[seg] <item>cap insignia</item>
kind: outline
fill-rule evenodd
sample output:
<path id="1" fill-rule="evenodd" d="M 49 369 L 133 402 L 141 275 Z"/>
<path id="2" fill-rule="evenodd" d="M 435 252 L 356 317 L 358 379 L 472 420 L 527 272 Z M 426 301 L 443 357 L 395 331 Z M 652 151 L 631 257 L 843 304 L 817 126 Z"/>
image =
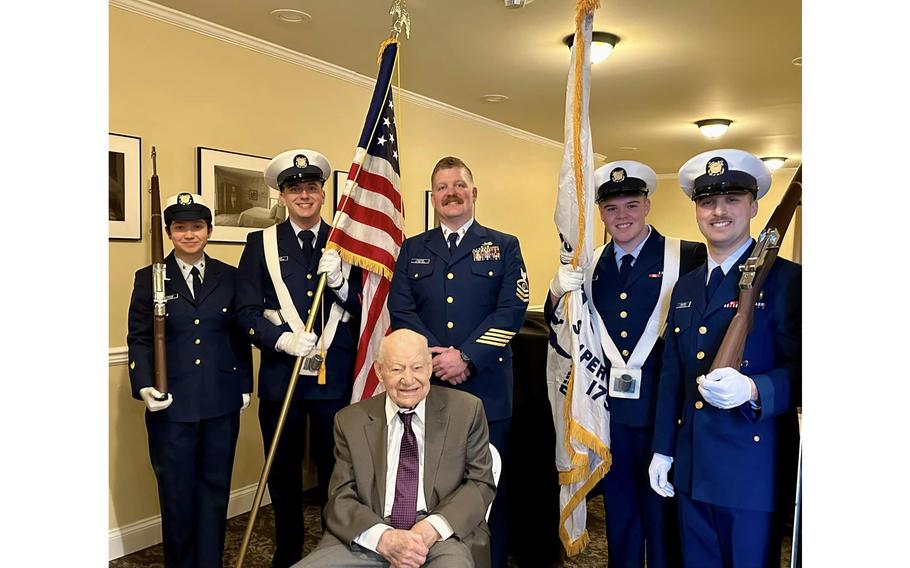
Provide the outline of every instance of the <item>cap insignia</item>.
<path id="1" fill-rule="evenodd" d="M 302 169 L 308 167 L 309 163 L 308 158 L 304 155 L 301 154 L 294 157 L 294 167 Z"/>
<path id="2" fill-rule="evenodd" d="M 177 203 L 184 206 L 191 205 L 194 203 L 192 195 L 188 193 L 180 193 L 177 198 Z"/>
<path id="3" fill-rule="evenodd" d="M 710 176 L 717 176 L 721 175 L 725 173 L 728 167 L 726 160 L 720 157 L 711 159 L 707 163 L 706 170 L 706 174 Z"/>
<path id="4" fill-rule="evenodd" d="M 619 183 L 623 182 L 626 178 L 626 171 L 622 168 L 616 168 L 611 171 L 610 178 L 613 183 Z"/>

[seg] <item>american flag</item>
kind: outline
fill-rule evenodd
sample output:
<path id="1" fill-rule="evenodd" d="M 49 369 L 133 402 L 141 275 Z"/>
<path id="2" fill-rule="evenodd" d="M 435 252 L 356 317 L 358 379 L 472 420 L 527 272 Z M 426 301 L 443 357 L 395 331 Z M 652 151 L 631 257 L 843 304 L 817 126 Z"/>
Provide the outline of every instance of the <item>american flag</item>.
<path id="1" fill-rule="evenodd" d="M 364 268 L 361 326 L 354 372 L 353 403 L 383 391 L 373 368 L 380 340 L 389 331 L 390 319 L 386 302 L 397 256 L 404 238 L 397 131 L 390 79 L 396 62 L 398 44 L 393 42 L 384 47 L 375 88 L 362 132 L 339 205 L 328 247 L 337 249 L 345 262 Z"/>

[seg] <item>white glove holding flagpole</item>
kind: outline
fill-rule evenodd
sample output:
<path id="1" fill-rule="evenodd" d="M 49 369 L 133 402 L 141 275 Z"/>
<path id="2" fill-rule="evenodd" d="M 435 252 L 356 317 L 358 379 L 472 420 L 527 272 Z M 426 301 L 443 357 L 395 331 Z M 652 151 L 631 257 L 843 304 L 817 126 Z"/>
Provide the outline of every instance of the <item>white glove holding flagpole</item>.
<path id="1" fill-rule="evenodd" d="M 555 297 L 559 298 L 571 291 L 580 290 L 584 282 L 584 270 L 580 267 L 573 268 L 570 264 L 562 264 L 550 283 L 549 290 Z"/>
<path id="2" fill-rule="evenodd" d="M 339 289 L 344 283 L 344 278 L 342 270 L 342 263 L 341 258 L 336 249 L 327 249 L 322 253 L 317 270 L 317 274 L 326 273 L 326 282 L 329 287 L 333 289 Z"/>
<path id="3" fill-rule="evenodd" d="M 724 367 L 712 371 L 706 375 L 698 378 L 698 390 L 707 403 L 721 409 L 729 409 L 737 407 L 751 400 L 754 387 L 752 379 L 729 367 Z"/>
<path id="4" fill-rule="evenodd" d="M 242 405 L 240 409 L 241 414 L 249 405 L 251 400 L 251 393 L 243 393 L 242 396 Z"/>
<path id="5" fill-rule="evenodd" d="M 163 396 L 162 393 L 153 387 L 144 387 L 139 390 L 140 396 L 146 404 L 149 411 L 154 412 L 166 409 L 172 404 L 173 400 L 172 396 L 169 392 L 164 400 L 158 400 Z"/>
<path id="6" fill-rule="evenodd" d="M 672 466 L 673 458 L 659 453 L 654 453 L 648 470 L 651 488 L 659 495 L 663 497 L 673 497 L 675 494 L 675 490 L 672 484 L 668 480 L 668 474 Z"/>
<path id="7" fill-rule="evenodd" d="M 276 350 L 283 352 L 296 357 L 305 357 L 310 355 L 313 351 L 316 345 L 318 337 L 313 333 L 302 330 L 298 333 L 286 332 L 282 333 L 276 344 Z"/>

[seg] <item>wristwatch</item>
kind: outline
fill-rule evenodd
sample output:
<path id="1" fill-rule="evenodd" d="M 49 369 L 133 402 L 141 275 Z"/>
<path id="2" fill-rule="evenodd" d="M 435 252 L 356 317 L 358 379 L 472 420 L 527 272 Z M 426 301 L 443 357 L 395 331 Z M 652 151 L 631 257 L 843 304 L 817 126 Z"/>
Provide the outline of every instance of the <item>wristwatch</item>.
<path id="1" fill-rule="evenodd" d="M 463 351 L 459 351 L 461 360 L 467 365 L 471 365 L 471 360 L 469 356 L 465 353 Z"/>

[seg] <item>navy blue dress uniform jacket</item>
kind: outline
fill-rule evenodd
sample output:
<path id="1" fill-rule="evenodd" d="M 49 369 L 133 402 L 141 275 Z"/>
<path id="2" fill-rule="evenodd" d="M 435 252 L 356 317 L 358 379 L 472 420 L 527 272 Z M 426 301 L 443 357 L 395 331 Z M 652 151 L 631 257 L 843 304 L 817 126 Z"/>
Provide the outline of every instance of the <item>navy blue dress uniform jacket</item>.
<path id="1" fill-rule="evenodd" d="M 242 394 L 253 392 L 251 350 L 237 321 L 235 300 L 236 268 L 207 256 L 202 292 L 194 299 L 172 253 L 165 258 L 166 272 L 166 342 L 168 373 L 168 390 L 173 396 L 173 402 L 168 408 L 156 413 L 156 418 L 182 422 L 193 422 L 237 411 L 242 405 Z M 129 371 L 133 398 L 140 399 L 140 388 L 154 386 L 152 274 L 151 265 L 136 271 L 128 318 Z"/>
<path id="2" fill-rule="evenodd" d="M 527 276 L 517 237 L 484 227 L 474 220 L 451 257 L 440 227 L 405 240 L 398 257 L 389 295 L 388 304 L 393 329 L 407 328 L 425 335 L 430 346 L 456 347 L 468 356 L 474 368 L 466 381 L 455 387 L 473 394 L 483 401 L 487 420 L 492 421 L 510 418 L 512 414 L 512 351 L 508 341 L 521 328 L 529 299 Z M 433 377 L 434 384 L 452 386 Z"/>
<path id="3" fill-rule="evenodd" d="M 652 227 L 652 234 L 648 237 L 628 275 L 625 285 L 621 283 L 615 257 L 614 246 L 612 242 L 606 246 L 594 270 L 592 281 L 592 300 L 618 350 L 622 354 L 627 351 L 629 356 L 623 355 L 626 361 L 634 350 L 657 302 L 663 280 L 664 247 L 666 239 Z M 639 399 L 614 398 L 608 395 L 611 421 L 621 424 L 638 427 L 652 427 L 657 398 L 659 375 L 664 341 L 659 337 L 643 366 Z M 707 256 L 705 245 L 700 243 L 681 241 L 679 277 L 705 263 Z M 608 373 L 611 366 L 609 359 L 603 358 Z M 627 317 L 620 317 L 624 311 Z"/>
<path id="4" fill-rule="evenodd" d="M 249 340 L 261 350 L 258 394 L 261 399 L 276 401 L 284 399 L 296 358 L 278 350 L 274 347 L 282 333 L 292 331 L 288 323 L 276 326 L 262 316 L 265 309 L 277 310 L 281 308 L 265 261 L 262 230 L 249 233 L 238 267 L 238 311 Z M 318 385 L 315 377 L 303 376 L 298 380 L 293 400 L 330 400 L 350 398 L 359 324 L 362 281 L 360 268 L 352 267 L 348 280 L 347 301 L 341 302 L 329 287 L 324 288 L 323 316 L 316 315 L 313 332 L 321 336 L 323 321 L 328 321 L 332 304 L 337 303 L 352 316 L 348 322 L 338 324 L 334 339 L 326 354 L 326 385 Z M 330 226 L 322 221 L 309 263 L 305 262 L 299 240 L 288 220 L 277 226 L 278 251 L 281 276 L 287 287 L 301 319 L 306 322 L 320 276 L 316 272 L 322 250 L 326 244 Z"/>
<path id="5" fill-rule="evenodd" d="M 781 460 L 780 448 L 788 443 L 780 434 L 793 432 L 787 420 L 795 420 L 794 398 L 800 390 L 801 372 L 801 267 L 778 257 L 766 281 L 755 307 L 754 326 L 747 339 L 740 371 L 754 381 L 759 394 L 760 410 L 756 410 L 747 402 L 736 408 L 721 411 L 704 401 L 697 390 L 696 378 L 708 371 L 738 304 L 739 266 L 749 257 L 753 244 L 728 273 L 709 302 L 705 298 L 707 264 L 681 278 L 674 288 L 671 302 L 652 450 L 673 457 L 673 484 L 695 500 L 725 507 L 773 512 L 782 500 L 778 473 Z"/>

